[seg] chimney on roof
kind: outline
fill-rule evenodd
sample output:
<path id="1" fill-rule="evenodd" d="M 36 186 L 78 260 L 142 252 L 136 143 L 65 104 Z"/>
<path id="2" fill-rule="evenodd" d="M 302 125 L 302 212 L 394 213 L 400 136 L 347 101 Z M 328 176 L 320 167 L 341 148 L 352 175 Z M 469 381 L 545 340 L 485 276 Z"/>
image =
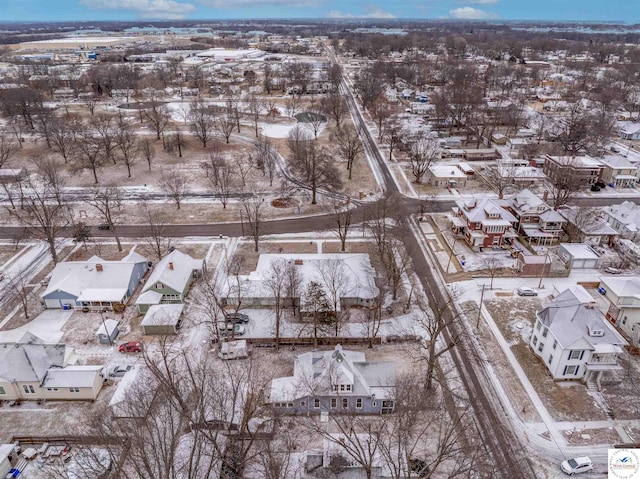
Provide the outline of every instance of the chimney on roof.
<path id="1" fill-rule="evenodd" d="M 100 272 L 103 271 L 103 265 L 99 263 L 97 264 L 96 265 L 96 271 Z"/>
<path id="2" fill-rule="evenodd" d="M 543 197 L 543 201 L 547 201 L 549 195 L 549 191 L 548 190 L 544 190 Z"/>
<path id="3" fill-rule="evenodd" d="M 169 269 L 172 270 L 174 269 L 174 266 L 173 262 L 169 262 Z"/>

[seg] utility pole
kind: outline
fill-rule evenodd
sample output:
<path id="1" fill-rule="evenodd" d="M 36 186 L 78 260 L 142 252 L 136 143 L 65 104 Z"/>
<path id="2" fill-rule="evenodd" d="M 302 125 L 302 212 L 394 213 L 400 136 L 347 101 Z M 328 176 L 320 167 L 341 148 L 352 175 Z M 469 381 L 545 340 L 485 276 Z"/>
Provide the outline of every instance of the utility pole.
<path id="1" fill-rule="evenodd" d="M 478 329 L 481 316 L 481 312 L 483 304 L 484 293 L 485 289 L 485 284 L 482 285 L 482 290 L 481 295 L 479 308 L 476 325 L 476 329 Z"/>
<path id="2" fill-rule="evenodd" d="M 547 261 L 549 257 L 549 249 L 547 248 L 546 250 L 545 259 L 544 261 L 538 286 L 538 288 L 541 288 L 542 286 L 542 282 L 543 280 L 546 267 Z"/>
<path id="3" fill-rule="evenodd" d="M 447 274 L 450 272 L 448 271 L 452 260 L 452 257 L 455 253 L 455 248 L 457 241 L 457 239 L 454 235 L 454 241 L 450 251 L 449 257 L 446 269 L 445 270 L 445 274 Z"/>

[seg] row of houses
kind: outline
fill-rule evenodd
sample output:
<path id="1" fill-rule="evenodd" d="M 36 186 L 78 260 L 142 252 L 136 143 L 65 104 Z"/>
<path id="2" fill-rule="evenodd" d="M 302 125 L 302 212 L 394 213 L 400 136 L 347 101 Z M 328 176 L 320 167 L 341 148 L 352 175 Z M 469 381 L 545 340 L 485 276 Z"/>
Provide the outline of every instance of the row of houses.
<path id="1" fill-rule="evenodd" d="M 531 244 L 542 245 L 557 244 L 567 231 L 574 233 L 579 236 L 581 240 L 591 244 L 610 243 L 619 235 L 618 231 L 609 225 L 602 219 L 591 215 L 587 218 L 583 218 L 580 210 L 569 207 L 555 210 L 529 190 L 525 189 L 510 198 L 504 199 L 480 198 L 458 199 L 452 209 L 451 220 L 451 228 L 454 235 L 459 238 L 463 238 L 472 249 L 476 250 L 487 247 L 500 247 L 511 242 L 515 238 L 521 236 Z"/>

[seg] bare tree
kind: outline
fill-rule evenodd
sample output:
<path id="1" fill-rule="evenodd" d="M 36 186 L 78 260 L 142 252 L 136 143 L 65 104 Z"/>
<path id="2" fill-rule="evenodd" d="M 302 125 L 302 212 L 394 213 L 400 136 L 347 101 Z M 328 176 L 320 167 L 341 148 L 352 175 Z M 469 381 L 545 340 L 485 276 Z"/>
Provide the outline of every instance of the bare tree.
<path id="1" fill-rule="evenodd" d="M 237 129 L 237 133 L 240 133 L 241 122 L 242 116 L 242 112 L 239 106 L 239 101 L 231 96 L 229 96 L 226 101 L 225 105 L 226 113 L 229 116 L 234 119 Z"/>
<path id="2" fill-rule="evenodd" d="M 422 136 L 410 145 L 409 160 L 412 172 L 415 178 L 415 182 L 419 184 L 422 178 L 428 171 L 430 167 L 441 155 L 438 142 L 434 138 Z"/>
<path id="3" fill-rule="evenodd" d="M 74 143 L 74 134 L 69 123 L 57 117 L 54 117 L 51 122 L 49 129 L 51 136 L 52 149 L 62 157 L 65 163 L 68 163 L 69 159 L 73 153 L 75 144 Z"/>
<path id="4" fill-rule="evenodd" d="M 303 304 L 300 305 L 301 309 L 304 306 L 306 314 L 311 316 L 313 329 L 314 347 L 317 347 L 321 323 L 329 317 L 332 310 L 330 301 L 321 283 L 317 281 L 309 281 L 301 295 Z"/>
<path id="5" fill-rule="evenodd" d="M 393 301 L 397 299 L 398 291 L 404 275 L 410 263 L 410 258 L 402 242 L 394 238 L 387 240 L 383 252 L 382 259 L 391 289 Z"/>
<path id="6" fill-rule="evenodd" d="M 498 258 L 494 257 L 488 257 L 484 259 L 483 258 L 482 263 L 483 268 L 489 276 L 490 280 L 490 289 L 493 290 L 493 283 L 494 279 L 499 273 L 502 265 Z"/>
<path id="7" fill-rule="evenodd" d="M 357 130 L 351 125 L 347 125 L 332 136 L 332 138 L 335 142 L 341 155 L 347 161 L 347 169 L 349 172 L 349 179 L 352 179 L 353 166 L 355 162 L 363 153 L 363 146 Z"/>
<path id="8" fill-rule="evenodd" d="M 41 179 L 33 176 L 25 180 L 20 193 L 21 209 L 7 208 L 9 215 L 16 219 L 24 226 L 30 229 L 33 234 L 47 242 L 52 259 L 57 263 L 56 240 L 61 236 L 65 229 L 71 222 L 71 216 L 68 206 L 65 202 L 60 203 L 49 200 L 56 195 L 52 186 L 46 182 L 40 181 Z"/>
<path id="9" fill-rule="evenodd" d="M 97 141 L 90 132 L 83 132 L 77 139 L 75 143 L 77 153 L 75 167 L 80 170 L 86 169 L 90 170 L 93 175 L 95 184 L 99 184 L 97 172 L 104 164 L 103 146 L 102 143 Z"/>
<path id="10" fill-rule="evenodd" d="M 362 223 L 365 223 L 376 244 L 380 257 L 383 258 L 386 250 L 388 238 L 389 205 L 387 199 L 384 198 L 365 211 L 366 217 Z"/>
<path id="11" fill-rule="evenodd" d="M 144 243 L 143 248 L 147 250 L 156 260 L 161 260 L 169 250 L 171 239 L 166 237 L 166 220 L 163 214 L 152 210 L 148 203 L 144 202 L 142 205 L 144 224 L 145 225 L 143 239 Z"/>
<path id="12" fill-rule="evenodd" d="M 317 140 L 321 129 L 323 124 L 326 123 L 326 118 L 317 107 L 314 105 L 307 110 L 306 115 L 308 120 L 307 124 L 311 127 L 314 135 L 314 139 Z"/>
<path id="13" fill-rule="evenodd" d="M 302 286 L 303 278 L 300 272 L 296 267 L 295 262 L 288 262 L 285 273 L 285 296 L 289 298 L 292 315 L 296 316 L 296 310 L 299 305 L 299 301 L 302 290 Z"/>
<path id="14" fill-rule="evenodd" d="M 584 188 L 586 183 L 584 178 L 577 175 L 571 175 L 565 173 L 546 178 L 545 185 L 550 194 L 553 201 L 553 208 L 556 210 L 567 204 Z"/>
<path id="15" fill-rule="evenodd" d="M 208 161 L 202 163 L 201 167 L 204 171 L 206 177 L 214 193 L 220 201 L 225 210 L 233 191 L 235 184 L 235 170 L 229 161 L 221 154 L 219 150 L 215 149 L 210 152 Z"/>
<path id="16" fill-rule="evenodd" d="M 131 168 L 136 164 L 140 151 L 140 147 L 134 130 L 130 124 L 122 117 L 115 128 L 115 147 L 117 150 L 117 155 L 126 166 L 129 178 L 131 178 Z"/>
<path id="17" fill-rule="evenodd" d="M 4 280 L 6 287 L 11 293 L 13 297 L 17 297 L 19 299 L 25 318 L 29 320 L 29 305 L 31 302 L 31 293 L 34 287 L 28 283 L 30 283 L 30 278 L 28 268 L 28 266 L 19 269 L 16 271 L 8 271 L 4 276 Z"/>
<path id="18" fill-rule="evenodd" d="M 230 136 L 232 135 L 233 131 L 236 126 L 236 122 L 234 118 L 229 114 L 223 114 L 216 119 L 217 128 L 218 128 L 224 137 L 227 144 L 229 144 L 230 140 Z"/>
<path id="19" fill-rule="evenodd" d="M 285 306 L 287 277 L 287 261 L 283 259 L 273 259 L 270 264 L 269 270 L 265 279 L 265 285 L 272 297 L 274 302 L 273 312 L 275 319 L 275 324 L 274 329 L 276 350 L 279 350 L 280 344 L 281 323 Z"/>
<path id="20" fill-rule="evenodd" d="M 102 151 L 104 152 L 105 160 L 111 160 L 116 165 L 116 158 L 113 154 L 113 152 L 116 147 L 116 135 L 114 130 L 113 119 L 111 116 L 105 114 L 102 114 L 91 117 L 90 124 L 94 132 L 98 134 L 97 139 L 102 145 Z M 93 141 L 97 141 L 95 137 Z"/>
<path id="21" fill-rule="evenodd" d="M 273 180 L 275 175 L 277 163 L 277 151 L 270 142 L 269 138 L 263 135 L 259 135 L 254 144 L 255 155 L 253 157 L 256 162 L 256 167 L 263 171 L 263 176 L 268 174 L 269 178 L 270 186 L 273 186 Z"/>
<path id="22" fill-rule="evenodd" d="M 322 111 L 334 121 L 336 129 L 339 131 L 344 117 L 348 112 L 346 101 L 342 95 L 337 91 L 335 91 L 323 97 L 320 101 Z"/>
<path id="23" fill-rule="evenodd" d="M 253 239 L 255 247 L 255 251 L 259 252 L 259 240 L 262 235 L 264 210 L 264 198 L 256 197 L 252 197 L 242 201 L 241 206 L 241 213 L 246 221 L 249 231 L 249 232 Z"/>
<path id="24" fill-rule="evenodd" d="M 3 168 L 6 163 L 20 150 L 20 146 L 18 142 L 12 137 L 8 136 L 6 132 L 0 132 L 0 168 Z"/>
<path id="25" fill-rule="evenodd" d="M 193 133 L 196 138 L 202 143 L 203 148 L 206 148 L 208 143 L 214 135 L 216 120 L 212 113 L 211 109 L 198 98 L 191 103 L 189 116 Z"/>
<path id="26" fill-rule="evenodd" d="M 178 210 L 180 210 L 181 204 L 188 192 L 188 180 L 185 175 L 172 168 L 167 174 L 161 169 L 160 187 L 165 191 L 168 196 L 176 205 Z"/>
<path id="27" fill-rule="evenodd" d="M 91 192 L 91 197 L 86 201 L 99 212 L 102 218 L 112 232 L 117 244 L 118 251 L 123 251 L 118 231 L 119 221 L 120 217 L 123 212 L 123 199 L 120 188 L 113 186 L 109 186 L 100 188 L 96 187 Z"/>
<path id="28" fill-rule="evenodd" d="M 255 134 L 257 138 L 259 136 L 258 125 L 259 119 L 261 114 L 264 109 L 264 102 L 256 95 L 251 94 L 249 97 L 247 103 L 247 109 L 249 114 L 253 121 L 254 124 Z"/>
<path id="29" fill-rule="evenodd" d="M 49 156 L 41 157 L 37 156 L 32 158 L 32 161 L 35 165 L 41 181 L 51 188 L 53 196 L 60 206 L 63 201 L 64 188 L 66 184 L 65 175 L 55 160 Z"/>
<path id="30" fill-rule="evenodd" d="M 156 154 L 155 149 L 152 143 L 149 139 L 144 139 L 139 142 L 139 146 L 140 150 L 145 158 L 147 162 L 149 171 L 151 171 L 151 166 Z"/>
<path id="31" fill-rule="evenodd" d="M 317 204 L 317 192 L 319 188 L 326 188 L 332 190 L 338 190 L 342 188 L 342 181 L 336 167 L 325 152 L 321 150 L 311 138 L 310 134 L 299 126 L 292 129 L 289 134 L 288 143 L 291 154 L 290 162 L 293 169 L 300 179 L 308 184 L 312 194 L 311 204 Z"/>
<path id="32" fill-rule="evenodd" d="M 254 159 L 250 156 L 242 155 L 235 163 L 237 173 L 241 180 L 243 190 L 246 186 L 246 181 L 249 174 L 254 167 L 256 163 Z"/>
<path id="33" fill-rule="evenodd" d="M 346 242 L 348 237 L 348 233 L 352 222 L 352 210 L 347 202 L 347 204 L 336 201 L 332 205 L 331 210 L 331 214 L 333 218 L 334 228 L 335 226 L 334 232 L 339 238 L 341 246 L 341 252 L 345 252 L 346 248 Z"/>
<path id="34" fill-rule="evenodd" d="M 144 115 L 151 124 L 156 134 L 156 138 L 158 141 L 169 123 L 171 117 L 167 105 L 154 100 L 152 100 L 150 108 L 144 110 Z"/>
<path id="35" fill-rule="evenodd" d="M 403 134 L 403 130 L 402 126 L 395 117 L 389 117 L 384 123 L 382 130 L 382 139 L 387 145 L 389 149 L 389 161 L 392 161 L 393 157 L 393 153 L 395 148 L 402 140 Z"/>
<path id="36" fill-rule="evenodd" d="M 347 284 L 348 278 L 346 275 L 344 261 L 340 258 L 331 258 L 315 264 L 331 306 L 331 316 L 333 323 L 335 337 L 339 335 L 341 325 L 347 318 L 349 312 L 343 312 L 341 306 L 341 298 L 344 297 L 347 291 Z"/>

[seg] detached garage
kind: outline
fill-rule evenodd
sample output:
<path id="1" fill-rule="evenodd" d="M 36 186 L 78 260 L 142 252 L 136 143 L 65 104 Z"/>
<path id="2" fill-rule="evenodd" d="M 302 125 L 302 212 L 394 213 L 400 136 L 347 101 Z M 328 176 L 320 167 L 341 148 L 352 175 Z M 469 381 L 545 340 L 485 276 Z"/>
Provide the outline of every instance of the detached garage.
<path id="1" fill-rule="evenodd" d="M 144 335 L 175 335 L 182 324 L 183 304 L 161 304 L 150 306 L 141 323 Z"/>
<path id="2" fill-rule="evenodd" d="M 599 257 L 590 246 L 584 243 L 561 243 L 558 253 L 559 257 L 562 259 L 569 269 L 597 269 Z"/>

